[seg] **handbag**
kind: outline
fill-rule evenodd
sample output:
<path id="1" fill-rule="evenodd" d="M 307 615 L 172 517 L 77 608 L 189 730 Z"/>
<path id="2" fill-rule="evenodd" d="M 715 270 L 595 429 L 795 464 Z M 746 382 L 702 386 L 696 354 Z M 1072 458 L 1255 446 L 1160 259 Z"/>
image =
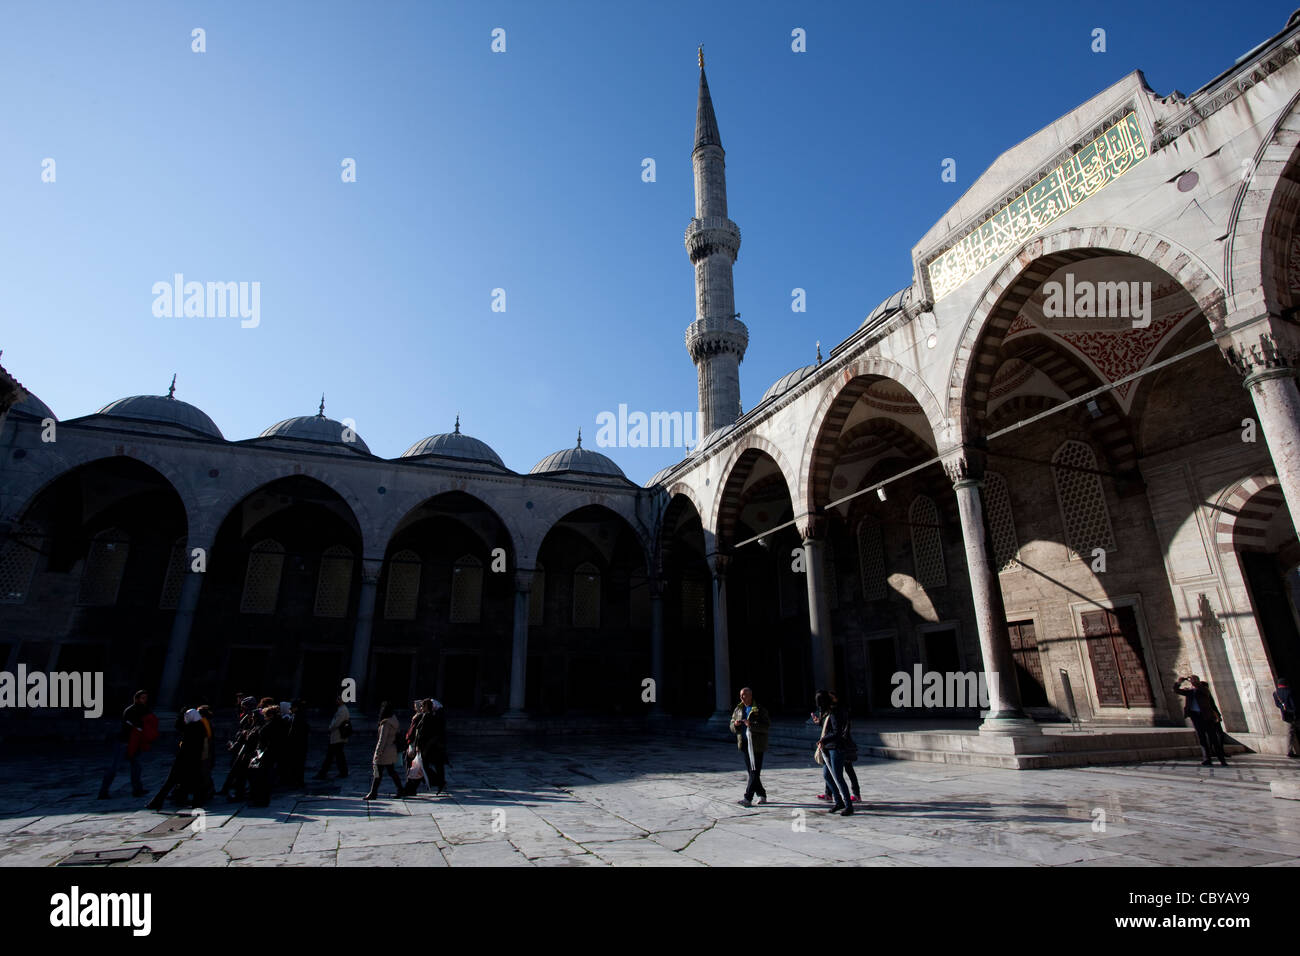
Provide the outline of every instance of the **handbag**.
<path id="1" fill-rule="evenodd" d="M 815 765 L 824 766 L 824 757 L 820 740 L 815 747 L 814 756 Z"/>

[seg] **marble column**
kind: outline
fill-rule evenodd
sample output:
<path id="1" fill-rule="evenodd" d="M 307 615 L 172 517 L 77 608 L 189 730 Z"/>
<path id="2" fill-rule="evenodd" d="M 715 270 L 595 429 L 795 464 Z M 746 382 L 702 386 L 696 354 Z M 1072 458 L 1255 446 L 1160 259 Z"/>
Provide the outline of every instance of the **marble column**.
<path id="1" fill-rule="evenodd" d="M 161 681 L 155 697 L 155 709 L 164 710 L 180 706 L 181 681 L 195 614 L 208 561 L 211 554 L 211 538 L 187 538 L 186 565 L 177 607 L 174 616 Z M 202 570 L 194 570 L 198 559 L 194 554 L 194 549 L 202 549 Z"/>
<path id="2" fill-rule="evenodd" d="M 1001 590 L 987 533 L 980 489 L 984 466 L 984 454 L 972 449 L 964 449 L 944 459 L 943 464 L 956 493 L 984 674 L 989 696 L 989 708 L 980 726 L 980 733 L 987 735 L 1033 735 L 1042 733 L 1040 728 L 1022 709 Z"/>
<path id="3" fill-rule="evenodd" d="M 729 557 L 719 553 L 712 553 L 708 558 L 712 573 L 712 594 L 715 690 L 715 713 L 709 722 L 729 724 L 733 704 L 732 700 L 727 617 L 726 576 Z"/>
<path id="4" fill-rule="evenodd" d="M 367 557 L 361 563 L 362 578 L 350 665 L 347 677 L 356 682 L 357 704 L 363 704 L 367 699 L 365 692 L 377 591 L 377 585 L 384 559 Z"/>
<path id="5" fill-rule="evenodd" d="M 1294 367 L 1256 367 L 1245 376 L 1243 384 L 1250 395 L 1259 418 L 1259 423 L 1279 480 L 1295 528 L 1300 529 L 1300 391 L 1297 387 Z"/>
<path id="6" fill-rule="evenodd" d="M 514 583 L 515 589 L 509 708 L 503 716 L 510 718 L 521 718 L 525 716 L 528 628 L 533 570 L 516 569 Z"/>
<path id="7" fill-rule="evenodd" d="M 648 582 L 650 589 L 651 634 L 651 671 L 650 676 L 654 682 L 655 698 L 648 711 L 651 717 L 665 717 L 667 714 L 662 704 L 662 696 L 664 692 L 664 621 L 663 598 L 664 580 L 658 577 L 651 577 Z"/>
<path id="8" fill-rule="evenodd" d="M 810 635 L 813 673 L 816 687 L 835 690 L 834 651 L 830 612 L 826 589 L 823 548 L 828 546 L 824 539 L 826 525 L 824 520 L 810 519 L 803 535 L 803 557 L 808 593 Z"/>

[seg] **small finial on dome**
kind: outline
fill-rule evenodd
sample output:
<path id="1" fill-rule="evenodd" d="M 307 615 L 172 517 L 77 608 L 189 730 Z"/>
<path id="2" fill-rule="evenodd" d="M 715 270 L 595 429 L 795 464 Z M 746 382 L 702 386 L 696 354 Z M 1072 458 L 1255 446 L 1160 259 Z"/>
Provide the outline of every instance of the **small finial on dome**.
<path id="1" fill-rule="evenodd" d="M 177 377 L 175 373 L 174 374 L 168 391 L 167 398 L 174 399 L 174 394 L 176 385 L 176 381 Z"/>
<path id="2" fill-rule="evenodd" d="M 460 434 L 460 429 L 459 414 L 457 413 L 455 420 L 454 433 L 456 434 Z"/>
<path id="3" fill-rule="evenodd" d="M 819 366 L 823 363 L 823 359 L 820 348 L 820 342 L 819 339 L 816 343 L 816 351 L 817 365 Z"/>
<path id="4" fill-rule="evenodd" d="M 322 393 L 317 417 L 325 418 L 324 414 L 325 398 L 324 393 Z"/>
<path id="5" fill-rule="evenodd" d="M 582 448 L 581 444 L 582 440 L 581 435 L 581 428 L 579 428 L 577 438 L 577 448 Z"/>

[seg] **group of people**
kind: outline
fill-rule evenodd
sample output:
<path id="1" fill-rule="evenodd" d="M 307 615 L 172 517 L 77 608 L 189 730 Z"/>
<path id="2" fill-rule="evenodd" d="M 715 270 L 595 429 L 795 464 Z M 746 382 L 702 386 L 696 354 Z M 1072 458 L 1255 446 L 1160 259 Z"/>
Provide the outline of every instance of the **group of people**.
<path id="1" fill-rule="evenodd" d="M 822 728 L 813 757 L 823 770 L 824 791 L 818 798 L 834 803 L 826 812 L 847 816 L 854 813 L 853 803 L 860 802 L 860 785 L 853 765 L 858 757 L 858 748 L 852 737 L 850 718 L 834 694 L 825 690 L 818 690 L 815 695 L 816 710 L 811 716 L 811 722 Z M 730 728 L 736 735 L 738 748 L 742 754 L 747 774 L 746 790 L 740 804 L 746 807 L 767 803 L 767 794 L 761 780 L 761 770 L 770 735 L 771 716 L 767 710 L 755 702 L 752 689 L 747 687 L 741 690 L 739 703 L 731 715 Z"/>
<path id="2" fill-rule="evenodd" d="M 422 785 L 439 795 L 445 792 L 445 768 L 448 763 L 445 711 L 441 703 L 431 698 L 413 701 L 413 715 L 409 726 L 404 734 L 390 704 L 386 701 L 381 704 L 377 731 L 378 737 L 372 760 L 372 784 L 364 800 L 375 800 L 385 772 L 391 777 L 396 787 L 394 798 L 415 796 Z M 404 758 L 406 762 L 405 779 L 399 771 L 398 767 Z"/>
<path id="3" fill-rule="evenodd" d="M 269 697 L 258 699 L 237 693 L 239 713 L 234 735 L 226 746 L 232 757 L 230 768 L 220 793 L 229 800 L 242 801 L 247 793 L 248 805 L 256 807 L 269 805 L 272 790 L 277 783 L 294 790 L 303 788 L 310 730 L 304 700 L 277 702 Z"/>
<path id="4" fill-rule="evenodd" d="M 303 789 L 310 731 L 304 700 L 280 701 L 237 693 L 236 702 L 237 716 L 232 736 L 226 743 L 231 765 L 221 788 L 215 787 L 213 773 L 217 755 L 213 711 L 206 702 L 180 712 L 174 725 L 178 736 L 175 756 L 164 783 L 146 806 L 160 811 L 169 797 L 174 805 L 201 807 L 219 794 L 232 801 L 247 801 L 250 806 L 268 806 L 273 788 Z M 129 765 L 133 797 L 147 795 L 142 779 L 140 758 L 158 736 L 158 721 L 150 709 L 148 692 L 140 690 L 122 714 L 109 767 L 103 777 L 98 798 L 107 800 L 115 777 L 124 759 Z M 351 732 L 350 713 L 339 695 L 334 716 L 328 726 L 329 741 L 325 759 L 315 779 L 326 779 L 331 765 L 337 765 L 340 779 L 348 776 L 344 745 Z"/>

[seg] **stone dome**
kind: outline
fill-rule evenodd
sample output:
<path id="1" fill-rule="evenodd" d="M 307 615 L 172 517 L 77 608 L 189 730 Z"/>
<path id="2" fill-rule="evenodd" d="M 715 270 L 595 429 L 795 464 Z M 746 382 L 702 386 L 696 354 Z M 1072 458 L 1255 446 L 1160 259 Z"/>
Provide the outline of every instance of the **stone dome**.
<path id="1" fill-rule="evenodd" d="M 259 438 L 283 438 L 329 445 L 340 445 L 367 455 L 371 454 L 370 450 L 359 434 L 351 430 L 351 440 L 345 440 L 345 434 L 348 430 L 348 425 L 325 416 L 323 410 L 324 403 L 322 398 L 320 411 L 314 416 L 303 416 L 287 419 L 270 426 L 261 433 Z"/>
<path id="2" fill-rule="evenodd" d="M 875 325 L 880 321 L 891 316 L 901 310 L 904 306 L 905 295 L 909 291 L 910 286 L 902 289 L 890 296 L 882 302 L 864 319 L 859 328 L 864 328 Z"/>
<path id="3" fill-rule="evenodd" d="M 760 400 L 760 404 L 785 393 L 816 372 L 820 365 L 814 364 L 793 371 L 780 378 L 767 389 Z"/>
<path id="4" fill-rule="evenodd" d="M 415 459 L 438 458 L 484 463 L 508 470 L 499 456 L 491 447 L 484 442 L 460 432 L 459 416 L 453 432 L 433 435 L 413 444 L 399 457 Z"/>
<path id="5" fill-rule="evenodd" d="M 657 472 L 645 483 L 644 487 L 650 488 L 662 483 L 663 479 L 679 466 L 682 462 L 677 462 L 662 469 Z"/>
<path id="6" fill-rule="evenodd" d="M 57 417 L 47 405 L 34 394 L 28 391 L 24 400 L 15 404 L 10 410 L 11 413 L 18 413 L 30 416 L 38 420 L 53 419 L 57 421 Z"/>
<path id="7" fill-rule="evenodd" d="M 555 452 L 540 461 L 531 469 L 530 474 L 541 474 L 571 472 L 601 476 L 613 477 L 626 480 L 624 473 L 611 459 L 601 454 L 581 447 L 581 433 L 576 447 Z"/>
<path id="8" fill-rule="evenodd" d="M 209 416 L 197 407 L 174 398 L 175 379 L 167 395 L 142 395 L 123 398 L 102 407 L 94 414 L 126 420 L 147 422 L 175 426 L 200 435 L 218 440 L 224 440 L 224 436 Z"/>

